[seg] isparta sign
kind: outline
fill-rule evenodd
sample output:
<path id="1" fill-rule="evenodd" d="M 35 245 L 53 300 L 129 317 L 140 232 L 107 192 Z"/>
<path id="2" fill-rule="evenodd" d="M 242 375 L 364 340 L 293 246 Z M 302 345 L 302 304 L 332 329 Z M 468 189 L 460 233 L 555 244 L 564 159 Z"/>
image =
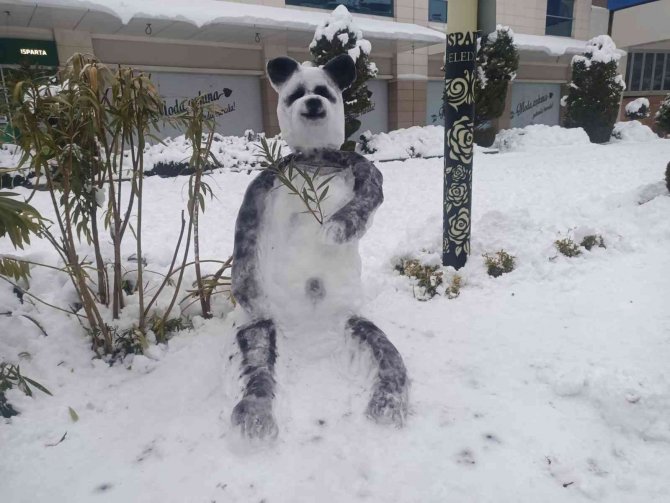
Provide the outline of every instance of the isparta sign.
<path id="1" fill-rule="evenodd" d="M 54 67 L 58 66 L 58 60 L 56 46 L 53 41 L 21 39 L 0 38 L 0 65 L 27 65 L 43 67 Z"/>
<path id="2" fill-rule="evenodd" d="M 559 125 L 560 117 L 560 84 L 527 83 L 515 82 L 512 85 L 512 99 L 510 112 L 511 124 L 512 127 L 522 127 L 533 124 Z"/>
<path id="3" fill-rule="evenodd" d="M 224 135 L 241 135 L 247 130 L 262 131 L 262 114 L 259 77 L 249 76 L 233 76 L 209 74 L 193 74 L 156 72 L 151 75 L 152 80 L 156 85 L 163 99 L 162 114 L 167 117 L 175 116 L 185 111 L 190 100 L 197 99 L 206 104 L 212 105 L 216 112 L 214 116 L 217 132 Z M 162 132 L 162 136 L 172 136 L 178 134 L 177 130 L 167 127 Z"/>

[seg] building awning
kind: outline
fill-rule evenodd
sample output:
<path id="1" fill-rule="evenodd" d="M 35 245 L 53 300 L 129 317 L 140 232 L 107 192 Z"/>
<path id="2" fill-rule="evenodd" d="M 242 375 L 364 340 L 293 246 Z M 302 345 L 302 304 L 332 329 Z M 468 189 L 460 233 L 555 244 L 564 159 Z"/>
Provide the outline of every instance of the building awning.
<path id="1" fill-rule="evenodd" d="M 289 46 L 307 46 L 312 39 L 316 27 L 330 15 L 328 10 L 321 11 L 286 8 L 213 0 L 32 0 L 0 1 L 0 33 L 3 25 L 33 28 L 51 28 L 87 31 L 93 34 L 128 36 L 148 36 L 173 39 L 253 44 L 280 34 L 286 34 Z M 444 43 L 445 33 L 414 24 L 389 21 L 353 15 L 365 38 L 372 41 L 374 50 L 389 51 L 400 51 Z M 6 18 L 2 19 L 4 10 Z"/>
<path id="2" fill-rule="evenodd" d="M 544 35 L 535 35 L 516 33 L 514 35 L 514 42 L 519 51 L 540 52 L 545 53 L 546 55 L 558 57 L 568 55 L 582 54 L 586 47 L 586 41 L 565 37 Z"/>

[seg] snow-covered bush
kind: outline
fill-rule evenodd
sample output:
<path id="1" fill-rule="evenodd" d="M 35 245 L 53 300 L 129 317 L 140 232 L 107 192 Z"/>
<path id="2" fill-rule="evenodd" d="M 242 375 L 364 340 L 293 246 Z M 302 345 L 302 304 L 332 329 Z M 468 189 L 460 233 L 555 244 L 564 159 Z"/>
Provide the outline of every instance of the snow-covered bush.
<path id="1" fill-rule="evenodd" d="M 575 242 L 572 238 L 568 237 L 564 237 L 566 238 L 557 239 L 554 244 L 559 253 L 567 257 L 575 257 L 581 255 L 581 251 L 579 246 Z"/>
<path id="2" fill-rule="evenodd" d="M 368 131 L 363 134 L 364 138 L 358 148 L 359 152 L 366 154 L 370 160 L 383 160 L 406 159 L 412 157 L 431 157 L 444 155 L 444 126 L 430 126 L 414 126 L 409 128 L 396 130 L 385 133 L 372 134 Z"/>
<path id="3" fill-rule="evenodd" d="M 670 134 L 670 94 L 668 94 L 662 102 L 659 108 L 654 117 L 655 122 L 658 127 L 663 134 Z"/>
<path id="4" fill-rule="evenodd" d="M 345 117 L 345 143 L 347 150 L 353 150 L 355 143 L 347 141 L 360 127 L 361 123 L 357 117 L 373 109 L 375 104 L 371 101 L 372 92 L 368 90 L 366 82 L 376 77 L 378 72 L 376 65 L 368 59 L 372 46 L 355 23 L 352 16 L 344 5 L 339 5 L 323 23 L 318 26 L 309 47 L 313 59 L 313 63 L 320 66 L 325 64 L 333 58 L 342 54 L 348 54 L 354 61 L 356 65 L 356 79 L 352 85 L 343 92 L 343 97 Z"/>
<path id="5" fill-rule="evenodd" d="M 583 55 L 574 56 L 572 62 L 572 79 L 569 85 L 568 93 L 563 102 L 567 108 L 566 123 L 568 127 L 582 127 L 593 143 L 604 143 L 609 141 L 618 113 L 621 96 L 625 88 L 624 80 L 618 71 L 618 61 L 621 56 L 611 38 L 606 35 L 601 35 L 590 40 Z"/>
<path id="6" fill-rule="evenodd" d="M 612 133 L 612 141 L 639 142 L 653 141 L 658 140 L 658 135 L 649 127 L 636 120 L 630 120 L 632 121 L 617 122 L 614 126 Z"/>
<path id="7" fill-rule="evenodd" d="M 514 42 L 514 32 L 507 26 L 497 25 L 496 30 L 484 36 L 478 41 L 477 62 L 477 73 L 475 83 L 475 142 L 481 145 L 488 146 L 493 142 L 494 137 L 490 121 L 501 116 L 504 110 L 509 84 L 516 76 L 519 64 L 519 54 Z"/>
<path id="8" fill-rule="evenodd" d="M 366 154 L 374 154 L 377 150 L 376 148 L 370 145 L 373 136 L 372 132 L 368 130 L 359 136 L 359 152 Z"/>
<path id="9" fill-rule="evenodd" d="M 631 101 L 625 106 L 625 117 L 630 120 L 638 120 L 643 119 L 649 117 L 650 113 L 650 104 L 647 98 L 642 97 Z"/>
<path id="10" fill-rule="evenodd" d="M 412 278 L 414 282 L 413 287 L 414 297 L 421 301 L 429 300 L 438 294 L 438 288 L 442 285 L 443 279 L 443 275 L 439 265 L 433 265 L 423 264 L 420 260 L 412 258 L 403 258 L 395 266 L 395 270 L 402 275 Z M 460 292 L 460 279 L 457 288 L 455 291 L 456 294 Z"/>
<path id="11" fill-rule="evenodd" d="M 570 145 L 583 145 L 589 143 L 589 138 L 583 129 L 579 128 L 568 129 L 557 126 L 552 126 L 538 124 L 527 126 L 523 128 L 515 128 L 499 131 L 492 146 L 502 152 L 515 151 L 522 151 L 534 149 Z"/>
<path id="12" fill-rule="evenodd" d="M 264 134 L 247 130 L 243 136 L 225 136 L 215 133 L 212 140 L 211 150 L 216 160 L 207 164 L 206 170 L 220 168 L 233 171 L 253 170 L 260 169 L 262 152 L 260 146 L 261 139 L 264 138 Z M 161 142 L 146 147 L 144 151 L 144 168 L 147 175 L 169 176 L 186 175 L 193 173 L 188 163 L 192 153 L 192 146 L 186 135 L 181 135 L 174 138 L 166 138 Z M 277 142 L 285 153 L 291 151 L 278 135 L 270 141 Z"/>
<path id="13" fill-rule="evenodd" d="M 606 248 L 603 236 L 602 235 L 596 234 L 590 234 L 583 237 L 582 241 L 580 242 L 580 246 L 585 248 L 588 252 L 589 251 L 596 246 L 600 248 Z"/>
<path id="14" fill-rule="evenodd" d="M 504 274 L 512 272 L 514 270 L 516 263 L 516 257 L 511 255 L 504 250 L 500 250 L 492 255 L 486 254 L 483 255 L 488 275 L 497 278 Z"/>

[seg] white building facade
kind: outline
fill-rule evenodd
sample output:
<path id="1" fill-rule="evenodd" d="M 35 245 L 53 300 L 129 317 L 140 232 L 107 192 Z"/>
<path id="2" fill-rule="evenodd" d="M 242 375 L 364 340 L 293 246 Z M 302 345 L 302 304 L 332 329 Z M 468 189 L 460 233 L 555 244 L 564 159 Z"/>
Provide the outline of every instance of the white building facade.
<path id="1" fill-rule="evenodd" d="M 627 103 L 640 97 L 647 97 L 650 103 L 651 117 L 645 121 L 653 127 L 653 116 L 664 97 L 670 93 L 670 0 L 657 0 L 614 12 L 612 26 L 612 36 L 616 43 L 627 52 L 625 76 L 627 87 L 624 96 L 622 111 Z"/>
<path id="2" fill-rule="evenodd" d="M 0 65 L 11 66 L 17 64 L 16 50 L 48 50 L 50 63 L 62 64 L 75 52 L 89 52 L 108 65 L 129 65 L 150 72 L 164 97 L 166 115 L 177 113 L 182 100 L 204 93 L 224 111 L 217 124 L 223 134 L 241 134 L 248 129 L 277 133 L 276 96 L 263 73 L 267 60 L 285 54 L 299 61 L 310 60 L 308 47 L 316 27 L 339 3 L 347 6 L 373 47 L 371 57 L 379 69 L 379 77 L 368 84 L 376 107 L 362 118 L 363 128 L 375 132 L 439 122 L 442 83 L 447 4 L 445 0 L 263 0 L 234 2 L 219 0 L 147 0 L 131 2 L 116 0 L 30 0 L 0 1 Z M 521 66 L 508 94 L 507 112 L 499 121 L 498 127 L 521 126 L 532 123 L 560 123 L 559 99 L 570 76 L 570 59 L 584 49 L 584 41 L 607 28 L 607 11 L 588 0 L 491 0 L 480 2 L 490 19 L 513 28 L 521 54 Z"/>

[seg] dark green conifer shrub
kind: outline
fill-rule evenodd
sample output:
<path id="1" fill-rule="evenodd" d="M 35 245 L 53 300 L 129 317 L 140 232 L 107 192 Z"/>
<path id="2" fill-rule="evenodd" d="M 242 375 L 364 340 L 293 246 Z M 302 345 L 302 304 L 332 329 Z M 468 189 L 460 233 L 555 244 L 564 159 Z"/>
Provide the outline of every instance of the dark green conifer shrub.
<path id="1" fill-rule="evenodd" d="M 670 94 L 668 94 L 663 101 L 660 106 L 654 117 L 655 122 L 659 130 L 665 135 L 670 134 Z"/>
<path id="2" fill-rule="evenodd" d="M 574 56 L 572 63 L 572 80 L 569 85 L 568 95 L 563 98 L 562 103 L 567 107 L 566 118 L 566 126 L 571 127 L 582 127 L 593 143 L 604 143 L 609 141 L 618 115 L 620 99 L 625 87 L 624 81 L 618 70 L 618 62 L 620 56 L 612 39 L 606 35 L 601 35 L 590 40 L 583 56 Z"/>
<path id="3" fill-rule="evenodd" d="M 496 31 L 482 36 L 477 54 L 477 74 L 475 82 L 475 142 L 483 146 L 488 146 L 492 144 L 495 137 L 495 131 L 491 125 L 491 121 L 501 116 L 504 110 L 506 98 L 510 81 L 514 79 L 519 65 L 519 53 L 514 43 L 514 33 L 508 26 L 497 25 Z"/>
<path id="4" fill-rule="evenodd" d="M 320 66 L 325 64 L 333 58 L 342 54 L 350 54 L 356 65 L 356 79 L 352 85 L 343 92 L 343 97 L 345 117 L 345 140 L 349 138 L 360 128 L 361 122 L 357 117 L 375 108 L 372 99 L 372 92 L 367 88 L 366 81 L 375 78 L 378 72 L 376 65 L 370 61 L 371 44 L 368 40 L 364 39 L 362 31 L 356 26 L 350 13 L 344 5 L 339 5 L 327 20 L 317 28 L 314 38 L 309 47 L 314 64 Z M 345 141 L 343 149 L 352 150 L 355 145 L 355 141 Z"/>

